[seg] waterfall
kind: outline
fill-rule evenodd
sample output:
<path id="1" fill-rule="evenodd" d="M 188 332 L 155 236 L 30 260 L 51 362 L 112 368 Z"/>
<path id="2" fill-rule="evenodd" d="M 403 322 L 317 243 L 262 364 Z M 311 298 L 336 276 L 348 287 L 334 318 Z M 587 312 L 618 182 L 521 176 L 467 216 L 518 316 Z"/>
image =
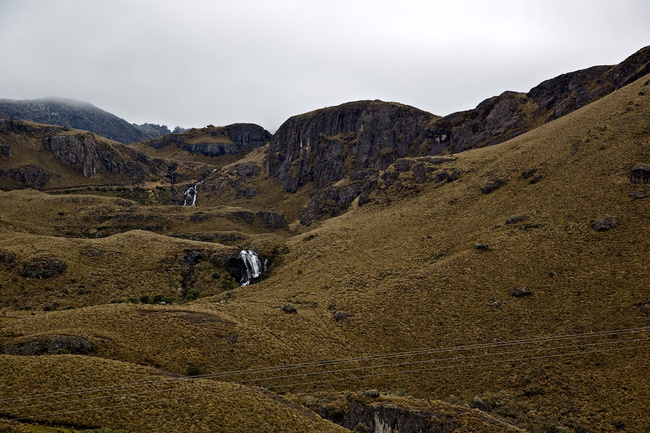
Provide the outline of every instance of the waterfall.
<path id="1" fill-rule="evenodd" d="M 203 183 L 203 179 L 194 185 L 190 187 L 185 191 L 184 190 L 183 194 L 185 198 L 183 203 L 183 207 L 188 205 L 192 206 L 196 206 L 196 203 L 198 186 Z"/>
<path id="2" fill-rule="evenodd" d="M 195 207 L 197 198 L 199 184 L 200 186 L 209 175 L 203 179 L 199 181 L 195 184 L 183 192 L 184 199 L 183 206 L 191 206 Z M 215 168 L 209 173 L 212 174 L 219 169 Z"/>
<path id="3" fill-rule="evenodd" d="M 266 258 L 261 257 L 255 252 L 251 250 L 241 250 L 236 257 L 243 263 L 242 276 L 239 282 L 241 287 L 248 285 L 253 279 L 258 277 L 267 269 L 268 261 Z"/>

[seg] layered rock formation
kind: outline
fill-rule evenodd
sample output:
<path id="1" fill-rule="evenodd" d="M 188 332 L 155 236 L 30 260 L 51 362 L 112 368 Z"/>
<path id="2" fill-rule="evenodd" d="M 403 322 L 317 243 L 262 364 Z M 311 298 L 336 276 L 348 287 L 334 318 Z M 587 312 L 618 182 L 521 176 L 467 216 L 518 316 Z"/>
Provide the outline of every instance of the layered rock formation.
<path id="1" fill-rule="evenodd" d="M 127 147 L 116 147 L 104 142 L 99 141 L 90 133 L 81 133 L 74 135 L 57 135 L 44 137 L 42 141 L 44 149 L 48 150 L 60 161 L 76 170 L 88 178 L 95 176 L 98 170 L 103 169 L 112 174 L 125 174 L 140 182 L 149 174 L 156 171 L 151 161 L 144 155 Z"/>

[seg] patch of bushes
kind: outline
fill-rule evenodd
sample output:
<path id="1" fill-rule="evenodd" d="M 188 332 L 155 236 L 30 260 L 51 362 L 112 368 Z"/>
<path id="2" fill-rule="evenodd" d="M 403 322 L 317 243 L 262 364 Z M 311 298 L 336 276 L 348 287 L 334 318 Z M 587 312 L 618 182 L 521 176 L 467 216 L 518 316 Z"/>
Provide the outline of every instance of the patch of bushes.
<path id="1" fill-rule="evenodd" d="M 222 289 L 228 291 L 235 289 L 237 286 L 236 282 L 231 278 L 227 279 L 224 279 L 222 282 Z"/>
<path id="2" fill-rule="evenodd" d="M 174 299 L 164 294 L 159 293 L 154 295 L 147 294 L 141 295 L 138 299 L 138 297 L 133 296 L 112 301 L 112 303 L 125 303 L 129 302 L 135 304 L 172 304 L 176 301 Z"/>
<path id="3" fill-rule="evenodd" d="M 191 289 L 187 291 L 184 298 L 188 301 L 192 301 L 198 298 L 199 298 L 200 294 L 198 290 L 196 289 Z"/>
<path id="4" fill-rule="evenodd" d="M 202 373 L 200 367 L 193 365 L 189 365 L 186 370 L 187 376 L 200 376 Z"/>
<path id="5" fill-rule="evenodd" d="M 153 296 L 152 301 L 153 304 L 170 304 L 174 303 L 174 299 L 171 298 L 163 294 L 160 294 L 160 293 Z"/>

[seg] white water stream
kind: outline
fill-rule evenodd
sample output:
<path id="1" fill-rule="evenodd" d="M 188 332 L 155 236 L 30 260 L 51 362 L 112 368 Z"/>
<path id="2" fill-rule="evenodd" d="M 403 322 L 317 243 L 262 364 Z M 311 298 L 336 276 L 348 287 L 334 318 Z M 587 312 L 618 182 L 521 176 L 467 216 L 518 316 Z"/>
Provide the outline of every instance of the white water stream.
<path id="1" fill-rule="evenodd" d="M 242 260 L 244 264 L 244 272 L 242 273 L 242 277 L 239 283 L 241 287 L 248 285 L 253 279 L 258 277 L 267 269 L 268 263 L 267 258 L 262 260 L 258 254 L 251 250 L 241 250 L 238 254 L 237 258 Z"/>
<path id="2" fill-rule="evenodd" d="M 184 199 L 183 206 L 196 206 L 197 197 L 198 193 L 198 187 L 204 182 L 205 178 L 204 178 L 183 192 Z M 216 168 L 211 171 L 210 175 L 219 169 Z"/>
<path id="3" fill-rule="evenodd" d="M 203 183 L 203 179 L 194 185 L 190 187 L 185 191 L 184 190 L 183 194 L 185 198 L 183 204 L 183 206 L 196 206 L 197 194 L 197 190 L 199 185 Z"/>

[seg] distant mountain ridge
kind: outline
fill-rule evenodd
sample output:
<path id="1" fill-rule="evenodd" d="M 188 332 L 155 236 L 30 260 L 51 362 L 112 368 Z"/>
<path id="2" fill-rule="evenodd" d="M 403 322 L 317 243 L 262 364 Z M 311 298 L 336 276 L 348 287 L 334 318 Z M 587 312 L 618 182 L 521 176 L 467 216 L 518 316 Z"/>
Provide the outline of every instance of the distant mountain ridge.
<path id="1" fill-rule="evenodd" d="M 376 100 L 356 101 L 292 116 L 272 135 L 261 126 L 250 124 L 235 124 L 223 127 L 211 126 L 153 139 L 142 138 L 142 130 L 90 104 L 51 98 L 32 101 L 0 101 L 0 116 L 4 106 L 11 110 L 7 117 L 30 116 L 34 121 L 64 124 L 64 120 L 74 119 L 81 128 L 124 143 L 140 140 L 133 148 L 153 159 L 166 159 L 173 167 L 173 162 L 194 164 L 194 173 L 185 173 L 196 185 L 204 203 L 221 203 L 222 185 L 230 185 L 234 197 L 253 198 L 267 188 L 281 187 L 286 194 L 310 197 L 300 205 L 300 222 L 305 224 L 343 212 L 358 198 L 361 205 L 379 183 L 387 181 L 378 177 L 391 165 L 400 162 L 399 171 L 409 171 L 412 164 L 418 178 L 424 179 L 444 160 L 436 157 L 501 143 L 566 115 L 607 95 L 650 73 L 650 47 L 644 47 L 617 65 L 592 67 L 564 74 L 541 83 L 526 93 L 507 91 L 481 102 L 476 108 L 441 117 L 408 105 Z M 438 181 L 454 181 L 459 175 L 450 167 Z M 240 166 L 225 167 L 245 158 L 255 150 L 255 155 Z M 404 158 L 434 158 L 414 165 Z M 143 125 L 144 129 L 160 132 L 158 125 Z M 73 146 L 81 159 L 84 147 Z M 115 133 L 128 131 L 132 135 L 116 137 Z M 178 176 L 169 174 L 172 183 L 181 181 Z M 86 167 L 82 172 L 86 176 L 94 173 Z M 20 179 L 29 177 L 18 172 Z"/>
<path id="2" fill-rule="evenodd" d="M 19 120 L 25 120 L 40 123 L 68 127 L 93 132 L 106 138 L 125 144 L 153 139 L 172 132 L 165 126 L 146 124 L 140 125 L 132 124 L 117 116 L 88 103 L 65 98 L 52 97 L 38 99 L 22 100 L 0 99 L 0 115 Z"/>
<path id="3" fill-rule="evenodd" d="M 500 95 L 489 98 L 479 104 L 476 108 L 447 115 L 433 124 L 427 134 L 434 135 L 446 134 L 448 141 L 444 144 L 454 153 L 474 148 L 501 143 L 550 121 L 557 119 L 605 96 L 650 73 L 650 46 L 641 49 L 617 65 L 609 66 L 596 66 L 563 74 L 543 82 L 526 93 L 507 91 Z"/>

